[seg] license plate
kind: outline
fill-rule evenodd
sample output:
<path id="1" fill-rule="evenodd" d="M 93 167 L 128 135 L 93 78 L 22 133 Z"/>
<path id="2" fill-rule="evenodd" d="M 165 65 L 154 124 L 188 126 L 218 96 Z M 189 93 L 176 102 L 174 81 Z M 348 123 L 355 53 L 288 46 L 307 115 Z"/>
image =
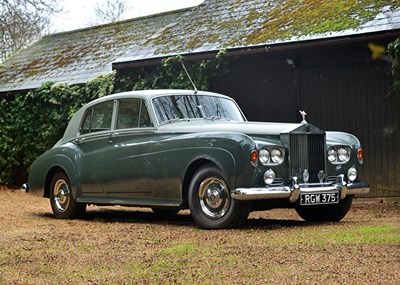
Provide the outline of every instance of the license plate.
<path id="1" fill-rule="evenodd" d="M 339 193 L 337 192 L 330 192 L 328 193 L 301 193 L 301 197 L 300 204 L 303 205 L 313 205 L 330 204 L 334 204 L 339 203 Z"/>

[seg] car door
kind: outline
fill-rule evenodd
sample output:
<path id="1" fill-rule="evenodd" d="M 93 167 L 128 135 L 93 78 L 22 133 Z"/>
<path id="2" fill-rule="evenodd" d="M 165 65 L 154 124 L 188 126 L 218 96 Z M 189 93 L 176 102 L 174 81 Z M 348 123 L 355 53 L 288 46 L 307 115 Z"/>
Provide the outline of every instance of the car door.
<path id="1" fill-rule="evenodd" d="M 78 175 L 80 182 L 80 190 L 83 196 L 89 196 L 97 194 L 102 194 L 104 191 L 103 187 L 104 183 L 103 169 L 104 151 L 109 145 L 109 140 L 113 119 L 114 100 L 104 102 L 100 103 L 90 108 L 86 111 L 79 129 L 79 135 L 76 141 L 76 146 L 80 149 L 76 158 L 77 163 Z"/>
<path id="2" fill-rule="evenodd" d="M 151 121 L 145 101 L 138 98 L 127 98 L 118 100 L 115 128 L 111 133 L 109 137 L 109 144 L 104 153 L 104 167 L 103 172 L 104 186 L 104 190 L 107 195 L 111 197 L 142 199 L 151 199 L 151 178 L 149 175 L 149 163 L 148 159 L 149 145 L 151 145 L 156 135 L 156 131 Z"/>

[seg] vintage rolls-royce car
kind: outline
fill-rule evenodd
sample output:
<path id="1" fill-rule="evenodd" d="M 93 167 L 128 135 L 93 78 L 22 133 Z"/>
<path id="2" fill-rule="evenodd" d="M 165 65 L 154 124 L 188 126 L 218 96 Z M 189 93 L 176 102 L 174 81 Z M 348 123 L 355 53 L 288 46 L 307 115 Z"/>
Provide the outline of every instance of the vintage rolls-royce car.
<path id="1" fill-rule="evenodd" d="M 305 121 L 305 112 L 300 112 L 304 120 L 300 123 L 274 123 L 248 122 L 235 101 L 224 95 L 209 92 L 177 90 L 152 90 L 127 92 L 106 96 L 89 103 L 76 112 L 69 123 L 62 138 L 49 150 L 36 159 L 30 169 L 29 181 L 22 186 L 25 191 L 49 198 L 55 218 L 71 219 L 83 216 L 87 204 L 102 205 L 120 205 L 148 207 L 158 214 L 176 213 L 182 209 L 188 209 L 199 228 L 216 229 L 237 226 L 246 221 L 250 211 L 285 207 L 294 208 L 303 219 L 310 221 L 340 221 L 350 209 L 354 195 L 369 192 L 369 187 L 366 182 L 360 181 L 363 153 L 359 140 L 353 135 L 341 132 L 327 132 Z"/>

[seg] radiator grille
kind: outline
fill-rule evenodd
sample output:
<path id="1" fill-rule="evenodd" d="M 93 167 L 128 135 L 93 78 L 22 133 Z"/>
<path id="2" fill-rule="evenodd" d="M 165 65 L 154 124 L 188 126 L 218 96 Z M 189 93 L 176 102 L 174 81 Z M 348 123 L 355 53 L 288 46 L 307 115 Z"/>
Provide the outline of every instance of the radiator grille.
<path id="1" fill-rule="evenodd" d="M 318 174 L 320 170 L 324 170 L 325 174 L 325 134 L 290 134 L 289 140 L 290 142 L 290 166 L 291 176 L 297 176 L 302 182 L 303 173 L 306 168 L 309 173 L 309 183 L 319 183 Z"/>

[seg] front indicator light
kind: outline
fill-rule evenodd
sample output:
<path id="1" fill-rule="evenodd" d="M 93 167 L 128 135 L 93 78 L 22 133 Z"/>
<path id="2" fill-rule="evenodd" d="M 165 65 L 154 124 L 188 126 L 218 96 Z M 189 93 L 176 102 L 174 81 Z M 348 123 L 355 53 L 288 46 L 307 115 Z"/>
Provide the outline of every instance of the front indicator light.
<path id="1" fill-rule="evenodd" d="M 251 164 L 254 168 L 255 167 L 257 166 L 258 158 L 258 152 L 255 150 L 254 149 L 251 153 L 250 160 L 251 160 Z"/>
<path id="2" fill-rule="evenodd" d="M 363 164 L 364 157 L 363 155 L 363 151 L 362 148 L 358 149 L 357 156 L 357 157 L 360 164 Z"/>

